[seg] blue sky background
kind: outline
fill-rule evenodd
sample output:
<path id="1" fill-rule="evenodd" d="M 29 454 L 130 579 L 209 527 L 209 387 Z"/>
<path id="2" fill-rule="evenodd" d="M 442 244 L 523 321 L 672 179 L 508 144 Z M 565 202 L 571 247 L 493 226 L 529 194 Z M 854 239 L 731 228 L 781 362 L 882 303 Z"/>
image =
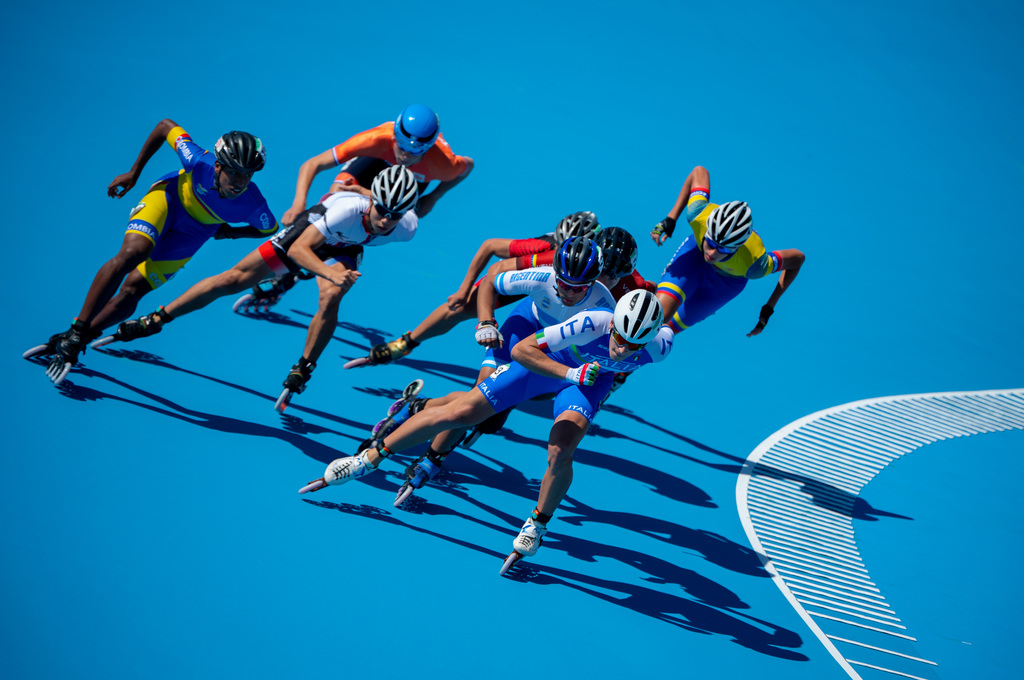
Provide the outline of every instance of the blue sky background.
<path id="1" fill-rule="evenodd" d="M 0 474 L 2 655 L 15 677 L 179 677 L 289 677 L 332 666 L 360 677 L 399 677 L 408 663 L 420 674 L 462 678 L 524 658 L 535 675 L 672 672 L 720 677 L 813 678 L 844 677 L 758 568 L 736 518 L 733 495 L 739 463 L 768 435 L 807 413 L 853 400 L 892 394 L 1021 386 L 1020 204 L 1022 181 L 1020 6 L 1007 3 L 864 2 L 843 8 L 806 3 L 527 3 L 490 7 L 469 3 L 363 5 L 182 2 L 168 8 L 116 2 L 97 8 L 72 3 L 10 7 L 0 32 L 7 162 L 0 171 L 0 192 L 8 212 L 4 282 L 5 470 Z M 586 208 L 639 237 L 641 272 L 656 281 L 681 236 L 659 249 L 644 235 L 669 210 L 688 171 L 698 163 L 710 168 L 713 200 L 747 200 L 767 247 L 803 249 L 808 262 L 762 336 L 745 338 L 774 283 L 759 280 L 716 316 L 682 335 L 665 370 L 638 374 L 618 393 L 577 457 L 577 480 L 528 579 L 497 579 L 497 567 L 534 498 L 549 415 L 515 414 L 508 433 L 482 441 L 412 513 L 390 508 L 399 462 L 369 482 L 299 500 L 293 491 L 358 442 L 408 380 L 423 376 L 432 395 L 463 388 L 477 363 L 469 324 L 393 366 L 342 373 L 340 365 L 376 340 L 409 329 L 454 290 L 481 239 L 542 234 L 567 213 Z M 248 129 L 266 142 L 270 160 L 256 180 L 278 216 L 289 206 L 300 162 L 417 102 L 433 106 L 455 151 L 475 158 L 475 172 L 425 219 L 414 244 L 371 251 L 310 389 L 283 420 L 270 409 L 317 305 L 310 285 L 293 290 L 277 310 L 293 325 L 233 316 L 227 299 L 134 346 L 134 359 L 90 352 L 63 394 L 19 353 L 69 325 L 98 266 L 116 252 L 128 213 L 150 182 L 177 164 L 170 150 L 160 150 L 126 200 L 106 199 L 106 184 L 128 169 L 153 125 L 170 116 L 208 148 L 227 129 Z M 259 241 L 210 242 L 172 284 L 146 298 L 142 310 L 165 304 L 200 278 L 232 266 Z M 896 495 L 887 510 L 912 517 L 945 500 Z M 938 480 L 979 459 L 950 457 L 922 467 Z M 970 659 L 977 669 L 1007 662 L 1001 649 Z M 961 489 L 963 503 L 990 488 L 984 476 Z M 1003 468 L 998 455 L 979 467 L 994 476 Z M 310 197 L 327 188 L 325 172 Z"/>

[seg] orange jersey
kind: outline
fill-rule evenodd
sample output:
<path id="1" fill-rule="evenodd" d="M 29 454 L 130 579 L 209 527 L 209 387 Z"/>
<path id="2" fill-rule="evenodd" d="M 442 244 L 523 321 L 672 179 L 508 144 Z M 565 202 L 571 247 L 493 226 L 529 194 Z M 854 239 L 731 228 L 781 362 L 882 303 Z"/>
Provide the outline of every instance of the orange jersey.
<path id="1" fill-rule="evenodd" d="M 397 164 L 397 160 L 394 153 L 394 122 L 388 122 L 355 135 L 332 149 L 335 163 L 339 165 L 355 157 L 368 157 L 381 159 L 391 165 Z M 435 143 L 419 160 L 409 167 L 419 182 L 427 182 L 434 180 L 444 182 L 453 180 L 465 173 L 469 164 L 465 157 L 454 154 L 442 135 L 439 135 Z"/>

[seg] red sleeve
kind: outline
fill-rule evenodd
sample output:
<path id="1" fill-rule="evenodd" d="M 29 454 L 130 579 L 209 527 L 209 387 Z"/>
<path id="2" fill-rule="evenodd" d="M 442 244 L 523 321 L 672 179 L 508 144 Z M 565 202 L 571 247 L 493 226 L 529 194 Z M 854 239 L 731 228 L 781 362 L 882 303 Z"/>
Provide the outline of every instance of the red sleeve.
<path id="1" fill-rule="evenodd" d="M 516 257 L 516 270 L 520 270 L 525 269 L 542 266 L 549 266 L 553 264 L 554 254 L 553 249 L 545 252 L 531 255 L 522 255 Z"/>
<path id="2" fill-rule="evenodd" d="M 552 238 L 540 237 L 525 239 L 515 239 L 510 241 L 509 248 L 509 253 L 510 257 L 517 257 L 552 251 L 554 247 L 554 243 Z"/>

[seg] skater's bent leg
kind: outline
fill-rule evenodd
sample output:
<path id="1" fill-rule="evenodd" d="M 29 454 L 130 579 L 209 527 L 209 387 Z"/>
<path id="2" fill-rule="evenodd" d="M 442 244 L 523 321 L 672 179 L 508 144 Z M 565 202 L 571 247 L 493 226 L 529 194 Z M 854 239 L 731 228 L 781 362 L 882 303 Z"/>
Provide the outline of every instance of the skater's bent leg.
<path id="1" fill-rule="evenodd" d="M 471 309 L 468 305 L 456 311 L 450 310 L 446 304 L 442 304 L 429 314 L 411 333 L 410 338 L 417 343 L 442 335 L 446 333 L 460 323 L 471 318 L 475 318 L 475 305 Z"/>
<path id="2" fill-rule="evenodd" d="M 91 323 L 91 327 L 97 332 L 126 319 L 133 315 L 141 298 L 154 289 L 137 269 L 129 273 L 117 294 L 100 310 Z"/>
<path id="3" fill-rule="evenodd" d="M 445 456 L 453 450 L 463 438 L 466 433 L 466 428 L 454 428 L 442 432 L 436 435 L 432 441 L 432 446 L 433 450 Z"/>
<path id="4" fill-rule="evenodd" d="M 424 409 L 431 409 L 445 406 L 455 401 L 461 397 L 467 394 L 467 392 L 461 391 L 456 391 L 442 397 L 434 398 L 429 398 L 423 406 Z"/>
<path id="5" fill-rule="evenodd" d="M 202 280 L 191 287 L 183 294 L 165 307 L 166 311 L 175 319 L 204 307 L 221 297 L 246 290 L 273 273 L 258 251 L 253 251 L 229 270 Z"/>
<path id="6" fill-rule="evenodd" d="M 318 310 L 311 321 L 307 333 L 303 354 L 309 361 L 316 362 L 330 341 L 338 322 L 338 314 L 341 301 L 348 289 L 340 287 L 326 279 L 318 277 L 317 281 L 319 296 Z M 345 271 L 352 268 L 345 262 L 336 262 L 330 268 L 339 271 Z"/>
<path id="7" fill-rule="evenodd" d="M 126 234 L 118 253 L 100 268 L 91 284 L 78 317 L 83 322 L 90 323 L 112 298 L 127 275 L 148 258 L 154 247 L 154 243 L 140 233 L 131 232 Z"/>
<path id="8" fill-rule="evenodd" d="M 574 452 L 587 431 L 590 422 L 581 414 L 574 411 L 565 411 L 557 417 L 549 435 L 548 454 L 548 466 L 541 483 L 537 507 L 540 512 L 549 516 L 553 514 L 570 487 L 573 477 L 572 461 Z"/>
<path id="9" fill-rule="evenodd" d="M 467 428 L 455 428 L 440 433 L 434 437 L 432 447 L 436 452 L 447 453 L 454 449 L 467 433 Z M 423 408 L 437 408 L 448 404 L 467 393 L 464 392 L 454 392 L 442 398 L 428 400 Z M 477 379 L 476 384 L 483 382 L 496 369 L 486 366 L 481 369 Z M 488 420 L 491 416 L 483 419 Z"/>
<path id="10" fill-rule="evenodd" d="M 383 444 L 392 452 L 399 452 L 425 441 L 446 430 L 469 427 L 483 420 L 493 414 L 494 410 L 484 395 L 479 390 L 473 389 L 460 398 L 440 408 L 424 409 L 412 416 L 384 439 Z M 367 460 L 373 465 L 377 465 L 382 458 L 376 451 L 371 451 Z"/>

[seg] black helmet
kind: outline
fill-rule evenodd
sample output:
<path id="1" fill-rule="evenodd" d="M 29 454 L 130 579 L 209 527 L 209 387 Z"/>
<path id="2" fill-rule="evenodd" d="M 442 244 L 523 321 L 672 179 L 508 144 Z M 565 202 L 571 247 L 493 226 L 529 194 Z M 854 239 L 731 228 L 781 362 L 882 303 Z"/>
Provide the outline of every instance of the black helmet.
<path id="1" fill-rule="evenodd" d="M 237 131 L 232 131 L 220 136 L 215 145 L 215 155 L 220 164 L 236 172 L 250 174 L 260 170 L 264 167 L 266 156 L 265 148 L 260 139 L 247 132 Z"/>
<path id="2" fill-rule="evenodd" d="M 600 247 L 592 240 L 586 237 L 574 237 L 563 242 L 556 253 L 554 260 L 554 267 L 557 277 L 565 283 L 576 285 L 588 284 L 596 280 L 602 272 L 603 261 Z"/>
<path id="3" fill-rule="evenodd" d="M 637 244 L 633 236 L 625 229 L 618 227 L 605 227 L 597 234 L 595 241 L 601 249 L 604 262 L 603 274 L 611 278 L 619 279 L 633 272 L 636 264 L 638 253 Z"/>

